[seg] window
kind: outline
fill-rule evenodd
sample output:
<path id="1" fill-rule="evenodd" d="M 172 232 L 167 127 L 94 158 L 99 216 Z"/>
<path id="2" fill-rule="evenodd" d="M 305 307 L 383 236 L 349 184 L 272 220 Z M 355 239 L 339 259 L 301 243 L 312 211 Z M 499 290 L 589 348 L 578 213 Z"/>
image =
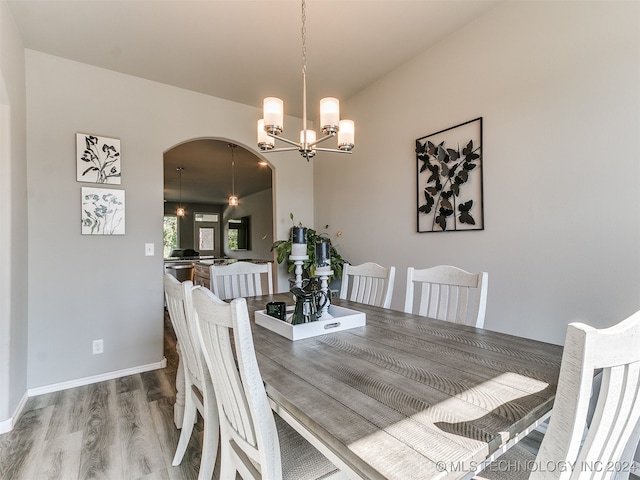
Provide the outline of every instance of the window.
<path id="1" fill-rule="evenodd" d="M 198 229 L 198 249 L 201 251 L 210 251 L 214 250 L 215 242 L 214 243 L 215 228 L 210 228 L 203 227 Z"/>
<path id="2" fill-rule="evenodd" d="M 197 222 L 218 222 L 218 214 L 210 213 L 195 213 L 194 216 L 194 220 Z"/>
<path id="3" fill-rule="evenodd" d="M 163 225 L 163 250 L 164 258 L 168 258 L 172 250 L 178 248 L 178 219 L 176 215 L 165 215 Z"/>
<path id="4" fill-rule="evenodd" d="M 228 246 L 230 250 L 238 250 L 238 230 L 236 229 L 230 228 L 228 232 Z"/>
<path id="5" fill-rule="evenodd" d="M 221 231 L 219 222 L 220 218 L 219 213 L 203 212 L 194 212 L 194 239 L 197 249 L 201 256 L 220 255 L 219 240 L 216 240 L 216 234 Z"/>
<path id="6" fill-rule="evenodd" d="M 228 222 L 228 244 L 230 250 L 250 250 L 250 219 L 248 215 L 239 219 L 230 219 Z"/>

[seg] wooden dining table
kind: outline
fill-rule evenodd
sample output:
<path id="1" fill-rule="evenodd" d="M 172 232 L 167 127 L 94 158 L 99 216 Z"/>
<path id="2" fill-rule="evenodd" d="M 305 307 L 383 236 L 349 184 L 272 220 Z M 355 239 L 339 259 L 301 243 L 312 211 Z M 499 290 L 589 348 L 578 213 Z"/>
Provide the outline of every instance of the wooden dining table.
<path id="1" fill-rule="evenodd" d="M 561 346 L 347 301 L 332 299 L 333 304 L 366 313 L 366 326 L 294 341 L 288 339 L 252 322 L 255 349 L 259 366 L 273 409 L 353 479 L 453 479 L 470 478 L 483 461 L 502 451 L 549 416 L 553 404 L 562 355 Z M 247 298 L 251 318 L 270 301 L 293 303 L 291 293 Z"/>

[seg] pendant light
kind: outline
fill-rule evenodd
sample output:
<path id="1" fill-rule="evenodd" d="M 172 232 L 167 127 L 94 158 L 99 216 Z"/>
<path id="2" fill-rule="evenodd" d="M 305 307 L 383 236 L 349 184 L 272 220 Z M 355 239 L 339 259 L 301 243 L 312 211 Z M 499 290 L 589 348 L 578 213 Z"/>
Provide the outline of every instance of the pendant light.
<path id="1" fill-rule="evenodd" d="M 302 130 L 300 134 L 299 142 L 290 140 L 280 136 L 283 131 L 284 114 L 283 101 L 275 97 L 266 97 L 263 102 L 263 118 L 258 120 L 257 129 L 258 145 L 264 153 L 297 150 L 308 161 L 315 156 L 317 151 L 350 154 L 354 146 L 354 122 L 350 120 L 340 120 L 339 109 L 339 99 L 331 97 L 323 98 L 320 102 L 320 123 L 323 136 L 317 140 L 315 130 L 307 130 L 306 75 L 306 1 L 302 0 L 302 12 L 301 16 L 302 30 L 302 57 L 303 107 Z M 317 148 L 318 144 L 338 135 L 338 148 Z M 293 147 L 275 148 L 275 138 Z"/>
<path id="2" fill-rule="evenodd" d="M 227 144 L 231 149 L 231 155 L 232 177 L 232 194 L 228 200 L 228 206 L 238 206 L 238 198 L 235 194 L 235 187 L 234 168 L 235 164 L 234 157 L 234 150 L 236 146 L 235 144 Z"/>
<path id="3" fill-rule="evenodd" d="M 177 169 L 176 169 L 179 173 L 179 206 L 176 211 L 176 215 L 180 217 L 184 217 L 185 215 L 185 210 L 182 206 L 181 200 L 182 194 L 182 171 L 185 169 L 182 167 L 177 167 Z"/>

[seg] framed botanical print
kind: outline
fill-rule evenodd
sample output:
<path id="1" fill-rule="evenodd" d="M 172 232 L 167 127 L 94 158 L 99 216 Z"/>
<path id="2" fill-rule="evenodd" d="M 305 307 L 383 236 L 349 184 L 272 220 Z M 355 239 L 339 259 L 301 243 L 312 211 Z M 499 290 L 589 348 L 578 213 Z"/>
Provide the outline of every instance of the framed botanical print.
<path id="1" fill-rule="evenodd" d="M 125 191 L 113 189 L 86 187 L 82 187 L 82 214 L 81 218 L 82 226 L 81 233 L 85 235 L 125 235 Z"/>
<path id="2" fill-rule="evenodd" d="M 76 149 L 77 181 L 92 183 L 121 185 L 121 169 L 120 140 L 114 138 L 102 137 L 89 134 L 76 133 Z"/>

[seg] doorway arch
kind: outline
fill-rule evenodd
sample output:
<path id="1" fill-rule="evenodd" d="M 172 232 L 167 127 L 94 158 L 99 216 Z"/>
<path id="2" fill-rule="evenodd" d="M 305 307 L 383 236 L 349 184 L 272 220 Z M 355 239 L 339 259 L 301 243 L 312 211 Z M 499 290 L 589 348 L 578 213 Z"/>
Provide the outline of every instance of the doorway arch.
<path id="1" fill-rule="evenodd" d="M 273 260 L 273 254 L 270 250 L 274 233 L 274 218 L 273 169 L 253 152 L 236 142 L 226 139 L 208 137 L 185 140 L 166 150 L 163 155 L 165 215 L 174 215 L 179 203 L 185 208 L 185 216 L 179 219 L 180 224 L 178 246 L 183 249 L 188 248 L 199 251 L 196 223 L 196 214 L 210 213 L 217 215 L 218 225 L 214 233 L 213 256 L 243 259 Z M 249 221 L 248 244 L 232 250 L 228 246 L 228 221 L 238 219 Z M 227 201 L 233 190 L 240 200 L 238 206 L 230 207 Z M 234 144 L 233 155 L 229 144 Z M 232 189 L 232 172 L 235 179 Z M 177 171 L 178 166 L 183 168 L 182 172 Z"/>

